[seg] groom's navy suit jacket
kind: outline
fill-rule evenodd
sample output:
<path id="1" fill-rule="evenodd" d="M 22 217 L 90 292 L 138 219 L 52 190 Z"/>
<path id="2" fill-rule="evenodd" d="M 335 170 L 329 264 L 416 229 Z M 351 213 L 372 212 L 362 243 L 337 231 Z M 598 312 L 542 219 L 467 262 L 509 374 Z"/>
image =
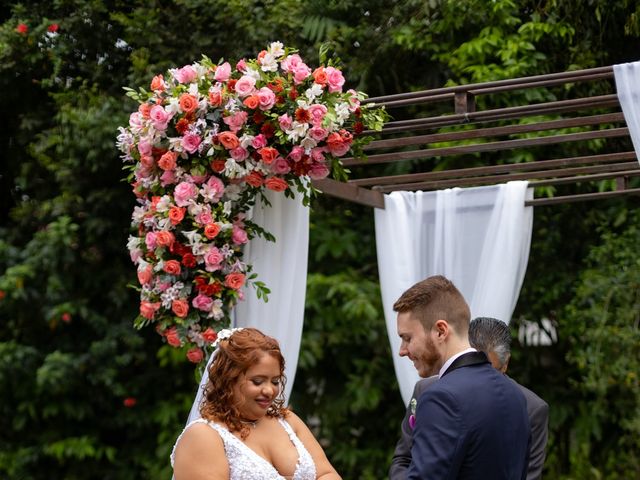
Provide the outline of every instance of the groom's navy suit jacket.
<path id="1" fill-rule="evenodd" d="M 530 430 L 525 398 L 515 383 L 491 366 L 482 352 L 472 352 L 458 357 L 437 382 L 432 383 L 421 395 L 417 403 L 416 420 L 411 451 L 411 462 L 407 475 L 407 480 L 463 480 L 520 480 L 526 478 L 530 437 Z"/>

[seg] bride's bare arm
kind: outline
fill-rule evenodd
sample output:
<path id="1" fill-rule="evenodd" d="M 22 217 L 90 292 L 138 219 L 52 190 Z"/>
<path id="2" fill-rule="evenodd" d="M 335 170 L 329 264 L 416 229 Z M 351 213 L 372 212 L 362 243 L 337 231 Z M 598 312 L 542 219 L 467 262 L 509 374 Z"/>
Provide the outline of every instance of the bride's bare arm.
<path id="1" fill-rule="evenodd" d="M 188 428 L 184 433 L 176 446 L 174 465 L 174 474 L 175 480 L 229 480 L 229 468 L 222 440 L 218 433 L 206 424 L 196 423 Z"/>
<path id="2" fill-rule="evenodd" d="M 296 415 L 290 411 L 286 418 L 287 422 L 291 425 L 294 431 L 312 457 L 316 468 L 316 480 L 341 480 L 342 477 L 338 474 L 327 458 L 323 449 L 305 423 Z"/>

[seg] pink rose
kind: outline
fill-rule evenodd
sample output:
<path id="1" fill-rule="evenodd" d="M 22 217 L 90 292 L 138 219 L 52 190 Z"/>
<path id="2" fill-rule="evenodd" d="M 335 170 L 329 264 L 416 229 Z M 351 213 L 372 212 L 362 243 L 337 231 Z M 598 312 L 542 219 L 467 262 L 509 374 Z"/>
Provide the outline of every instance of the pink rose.
<path id="1" fill-rule="evenodd" d="M 207 271 L 211 272 L 216 271 L 221 269 L 221 264 L 224 258 L 219 249 L 212 246 L 209 250 L 204 256 L 205 263 L 206 267 L 205 267 Z"/>
<path id="2" fill-rule="evenodd" d="M 197 196 L 198 192 L 197 187 L 193 183 L 185 182 L 181 182 L 175 187 L 174 194 L 174 199 L 177 206 L 182 207 L 188 206 L 191 200 L 192 200 Z"/>
<path id="3" fill-rule="evenodd" d="M 157 130 L 166 130 L 169 121 L 171 116 L 161 105 L 156 105 L 151 108 L 150 113 L 150 117 L 154 127 Z"/>
<path id="4" fill-rule="evenodd" d="M 218 202 L 222 196 L 224 192 L 225 187 L 223 181 L 219 178 L 215 176 L 211 176 L 203 187 L 203 195 L 208 198 L 211 198 L 211 202 Z M 211 223 L 210 221 L 203 223 Z"/>
<path id="5" fill-rule="evenodd" d="M 246 69 L 246 63 L 245 59 L 240 59 L 236 64 L 236 69 L 239 71 L 244 72 Z"/>
<path id="6" fill-rule="evenodd" d="M 327 112 L 327 108 L 325 105 L 317 104 L 312 104 L 307 110 L 307 111 L 311 117 L 311 123 L 316 126 L 319 126 L 322 122 Z"/>
<path id="7" fill-rule="evenodd" d="M 357 91 L 353 89 L 349 89 L 348 92 L 352 96 L 349 98 L 349 102 L 350 106 L 349 109 L 352 113 L 353 112 L 359 108 L 361 103 L 357 95 Z"/>
<path id="8" fill-rule="evenodd" d="M 134 128 L 139 127 L 141 127 L 143 123 L 143 119 L 142 115 L 138 112 L 134 112 L 130 114 L 129 121 L 129 125 Z"/>
<path id="9" fill-rule="evenodd" d="M 304 150 L 305 149 L 300 146 L 294 146 L 288 156 L 288 158 L 289 158 L 295 162 L 297 162 L 301 160 L 305 152 Z"/>
<path id="10" fill-rule="evenodd" d="M 282 130 L 287 130 L 291 128 L 292 124 L 292 118 L 287 114 L 282 114 L 278 119 L 280 126 Z"/>
<path id="11" fill-rule="evenodd" d="M 295 68 L 294 75 L 294 83 L 297 84 L 301 84 L 312 72 L 311 70 L 306 64 L 302 63 Z"/>
<path id="12" fill-rule="evenodd" d="M 333 67 L 326 67 L 325 71 L 327 75 L 329 88 L 328 87 L 329 92 L 338 92 L 342 91 L 342 88 L 345 82 L 345 80 L 340 70 L 336 69 Z"/>
<path id="13" fill-rule="evenodd" d="M 318 141 L 322 140 L 326 138 L 328 134 L 327 130 L 319 126 L 315 126 L 308 130 L 308 132 L 309 136 L 313 139 L 317 141 Z"/>
<path id="14" fill-rule="evenodd" d="M 314 163 L 308 173 L 309 177 L 315 180 L 317 180 L 325 178 L 329 175 L 329 171 L 328 167 L 324 164 L 320 163 Z"/>
<path id="15" fill-rule="evenodd" d="M 298 54 L 293 54 L 286 57 L 281 63 L 281 68 L 286 72 L 293 73 L 298 65 L 302 64 L 303 62 L 301 58 Z"/>
<path id="16" fill-rule="evenodd" d="M 192 66 L 188 65 L 174 71 L 174 78 L 180 83 L 186 84 L 194 81 L 197 76 L 197 72 Z"/>
<path id="17" fill-rule="evenodd" d="M 316 162 L 324 162 L 325 160 L 324 151 L 325 153 L 325 148 L 323 147 L 316 147 L 311 150 L 311 155 L 312 159 Z"/>
<path id="18" fill-rule="evenodd" d="M 227 61 L 222 64 L 217 66 L 215 71 L 214 78 L 216 81 L 225 82 L 229 79 L 231 72 L 231 66 Z"/>
<path id="19" fill-rule="evenodd" d="M 239 111 L 232 115 L 223 118 L 224 123 L 227 124 L 232 132 L 236 132 L 246 123 L 248 116 L 247 112 L 243 111 Z"/>
<path id="20" fill-rule="evenodd" d="M 196 152 L 201 142 L 200 136 L 194 133 L 186 133 L 182 138 L 181 142 L 181 146 L 188 152 L 192 154 Z"/>
<path id="21" fill-rule="evenodd" d="M 255 87 L 256 79 L 248 75 L 244 75 L 237 81 L 235 86 L 235 90 L 239 97 L 245 97 L 249 95 L 254 91 Z"/>
<path id="22" fill-rule="evenodd" d="M 248 238 L 247 234 L 245 230 L 237 226 L 233 226 L 232 231 L 232 240 L 234 244 L 239 245 L 247 243 L 248 239 Z"/>
<path id="23" fill-rule="evenodd" d="M 203 209 L 200 213 L 196 215 L 195 219 L 198 223 L 202 225 L 206 225 L 214 221 L 210 211 L 208 210 Z"/>
<path id="24" fill-rule="evenodd" d="M 167 170 L 162 174 L 160 178 L 162 187 L 165 187 L 171 184 L 175 184 L 176 182 L 175 172 L 172 170 Z"/>
<path id="25" fill-rule="evenodd" d="M 209 312 L 213 304 L 213 299 L 203 294 L 200 294 L 194 298 L 192 302 L 193 307 L 199 310 Z"/>
<path id="26" fill-rule="evenodd" d="M 229 152 L 232 158 L 236 161 L 244 161 L 249 156 L 249 152 L 244 148 L 240 146 L 234 149 L 233 149 Z"/>
<path id="27" fill-rule="evenodd" d="M 156 240 L 157 235 L 156 232 L 148 232 L 145 237 L 145 243 L 148 250 L 152 250 L 155 249 L 157 243 Z"/>
<path id="28" fill-rule="evenodd" d="M 283 175 L 289 173 L 291 170 L 289 163 L 286 159 L 282 157 L 277 157 L 274 161 L 271 166 L 272 171 L 276 174 Z"/>
<path id="29" fill-rule="evenodd" d="M 252 147 L 255 149 L 259 149 L 267 145 L 267 140 L 264 134 L 261 133 L 253 138 L 252 143 Z"/>
<path id="30" fill-rule="evenodd" d="M 270 109 L 275 103 L 276 98 L 273 91 L 267 87 L 262 87 L 258 92 L 259 104 L 260 104 L 259 108 L 264 111 Z"/>

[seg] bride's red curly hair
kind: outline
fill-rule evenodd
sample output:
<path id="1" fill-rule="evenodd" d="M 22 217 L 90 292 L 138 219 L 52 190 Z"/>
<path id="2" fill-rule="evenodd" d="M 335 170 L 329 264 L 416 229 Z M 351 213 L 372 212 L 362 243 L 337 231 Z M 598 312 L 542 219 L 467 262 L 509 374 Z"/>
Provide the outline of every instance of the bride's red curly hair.
<path id="1" fill-rule="evenodd" d="M 276 359 L 279 363 L 281 380 L 279 393 L 266 414 L 270 417 L 286 417 L 287 410 L 284 406 L 284 387 L 287 379 L 284 374 L 285 362 L 277 340 L 264 334 L 255 328 L 245 328 L 233 333 L 229 339 L 220 341 L 216 355 L 208 370 L 209 378 L 204 390 L 204 398 L 200 410 L 201 416 L 207 420 L 223 422 L 232 432 L 240 432 L 240 436 L 244 439 L 249 433 L 249 428 L 246 423 L 242 423 L 238 406 L 242 403 L 241 399 L 234 398 L 233 388 L 251 366 L 257 363 L 261 355 L 265 353 Z"/>

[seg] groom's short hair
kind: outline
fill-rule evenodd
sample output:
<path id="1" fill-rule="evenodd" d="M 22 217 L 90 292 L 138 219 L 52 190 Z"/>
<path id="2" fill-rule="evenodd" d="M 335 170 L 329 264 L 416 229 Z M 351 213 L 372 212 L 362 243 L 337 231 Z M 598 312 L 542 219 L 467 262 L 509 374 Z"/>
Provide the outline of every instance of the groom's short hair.
<path id="1" fill-rule="evenodd" d="M 458 335 L 467 335 L 470 318 L 470 311 L 468 305 L 460 292 L 450 280 L 440 275 L 430 277 L 415 284 L 403 293 L 393 306 L 394 311 L 400 313 L 411 312 L 412 316 L 419 320 L 426 331 L 430 330 L 434 323 L 440 319 L 444 320 L 453 327 Z"/>

